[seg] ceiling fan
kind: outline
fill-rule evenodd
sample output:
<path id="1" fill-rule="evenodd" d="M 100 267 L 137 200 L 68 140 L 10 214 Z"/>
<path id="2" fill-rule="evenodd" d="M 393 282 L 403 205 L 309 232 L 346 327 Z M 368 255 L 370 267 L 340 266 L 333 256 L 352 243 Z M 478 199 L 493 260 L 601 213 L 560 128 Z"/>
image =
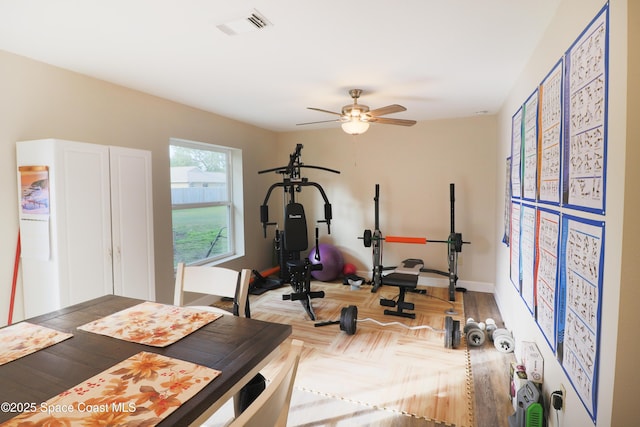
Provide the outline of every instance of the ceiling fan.
<path id="1" fill-rule="evenodd" d="M 398 104 L 394 104 L 372 110 L 367 106 L 362 104 L 358 104 L 358 100 L 363 91 L 360 89 L 350 89 L 349 93 L 354 103 L 342 107 L 342 112 L 340 113 L 318 108 L 308 107 L 308 109 L 327 113 L 340 116 L 337 119 L 303 123 L 296 124 L 299 125 L 304 125 L 331 122 L 341 122 L 342 129 L 347 133 L 354 135 L 360 134 L 366 132 L 370 123 L 391 124 L 405 126 L 411 126 L 417 123 L 414 120 L 380 117 L 384 115 L 406 111 L 406 108 Z"/>

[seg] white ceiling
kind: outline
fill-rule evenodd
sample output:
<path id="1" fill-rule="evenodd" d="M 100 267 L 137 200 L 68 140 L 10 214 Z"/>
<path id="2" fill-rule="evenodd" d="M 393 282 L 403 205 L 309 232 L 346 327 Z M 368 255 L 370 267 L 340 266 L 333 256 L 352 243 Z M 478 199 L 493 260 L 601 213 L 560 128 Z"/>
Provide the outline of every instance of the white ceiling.
<path id="1" fill-rule="evenodd" d="M 296 123 L 334 119 L 333 115 L 305 109 L 315 107 L 339 112 L 342 106 L 350 103 L 349 88 L 364 89 L 360 103 L 376 108 L 396 103 L 406 106 L 408 111 L 386 117 L 420 120 L 471 116 L 481 111 L 496 113 L 562 0 L 251 0 L 0 0 L 0 49 L 276 131 L 300 130 Z M 218 29 L 217 25 L 245 18 L 254 8 L 273 24 L 261 30 L 230 36 Z M 337 123 L 304 126 L 309 129 L 337 126 Z"/>

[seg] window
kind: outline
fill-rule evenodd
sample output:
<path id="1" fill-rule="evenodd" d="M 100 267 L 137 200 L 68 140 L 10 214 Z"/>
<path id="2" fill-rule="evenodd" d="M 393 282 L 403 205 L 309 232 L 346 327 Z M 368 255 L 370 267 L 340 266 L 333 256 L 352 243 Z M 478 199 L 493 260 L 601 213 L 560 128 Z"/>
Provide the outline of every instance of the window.
<path id="1" fill-rule="evenodd" d="M 180 262 L 192 264 L 218 263 L 244 254 L 244 243 L 242 227 L 236 228 L 236 224 L 243 224 L 242 211 L 242 163 L 241 150 L 225 147 L 177 139 L 170 139 L 170 163 L 174 267 Z"/>

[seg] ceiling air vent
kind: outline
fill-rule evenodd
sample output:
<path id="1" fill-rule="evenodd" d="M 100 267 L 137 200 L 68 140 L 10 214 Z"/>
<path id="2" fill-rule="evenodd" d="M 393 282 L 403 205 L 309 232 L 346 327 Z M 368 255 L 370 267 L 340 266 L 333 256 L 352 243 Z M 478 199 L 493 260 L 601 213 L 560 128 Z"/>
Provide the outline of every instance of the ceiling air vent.
<path id="1" fill-rule="evenodd" d="M 217 26 L 220 30 L 229 35 L 237 35 L 243 33 L 260 30 L 274 25 L 257 10 L 253 9 L 244 17 L 233 21 L 218 25 Z"/>

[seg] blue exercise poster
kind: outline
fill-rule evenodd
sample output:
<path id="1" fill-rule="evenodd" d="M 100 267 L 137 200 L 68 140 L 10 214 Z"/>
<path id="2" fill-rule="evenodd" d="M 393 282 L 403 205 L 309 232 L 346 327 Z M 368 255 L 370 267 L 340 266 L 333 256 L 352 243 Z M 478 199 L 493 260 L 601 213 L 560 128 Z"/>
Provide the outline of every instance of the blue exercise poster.
<path id="1" fill-rule="evenodd" d="M 524 106 L 523 121 L 523 135 L 522 139 L 523 143 L 522 154 L 523 152 L 522 165 L 522 183 L 523 199 L 533 201 L 537 200 L 537 179 L 538 155 L 538 89 L 527 99 Z"/>
<path id="2" fill-rule="evenodd" d="M 596 416 L 601 304 L 603 280 L 604 248 L 604 222 L 590 220 L 564 214 L 562 218 L 560 264 L 560 297 L 558 324 L 558 340 L 557 357 L 584 405 L 595 422 Z"/>
<path id="3" fill-rule="evenodd" d="M 565 56 L 564 143 L 564 152 L 563 203 L 568 207 L 601 214 L 605 214 L 605 203 L 607 126 L 608 56 L 608 6 L 602 10 L 569 49 Z"/>
<path id="4" fill-rule="evenodd" d="M 516 288 L 519 293 L 520 291 L 521 266 L 520 261 L 520 232 L 521 210 L 520 202 L 514 201 L 511 204 L 511 214 L 510 241 L 510 278 L 512 283 Z"/>
<path id="5" fill-rule="evenodd" d="M 508 247 L 510 244 L 510 238 L 509 234 L 511 219 L 511 203 L 510 205 L 511 197 L 511 157 L 506 158 L 506 175 L 505 196 L 504 219 L 504 228 L 503 241 Z"/>
<path id="6" fill-rule="evenodd" d="M 556 205 L 560 203 L 561 154 L 562 130 L 562 85 L 563 63 L 561 59 L 553 68 L 540 85 L 540 139 L 539 174 L 538 181 L 539 193 L 538 200 L 543 203 L 548 203 Z"/>
<path id="7" fill-rule="evenodd" d="M 521 270 L 521 295 L 525 302 L 530 312 L 534 313 L 534 304 L 535 300 L 534 293 L 534 275 L 535 253 L 535 234 L 536 210 L 534 206 L 523 204 L 521 210 L 521 222 L 520 227 L 521 231 L 520 244 Z"/>
<path id="8" fill-rule="evenodd" d="M 535 267 L 536 321 L 552 350 L 556 349 L 556 295 L 558 282 L 557 278 L 560 231 L 560 216 L 558 212 L 538 207 L 536 222 L 536 258 Z"/>
<path id="9" fill-rule="evenodd" d="M 522 198 L 522 185 L 521 178 L 522 170 L 521 166 L 522 150 L 522 140 L 523 112 L 521 107 L 512 118 L 511 152 L 511 184 L 512 188 L 511 195 L 515 198 Z"/>

